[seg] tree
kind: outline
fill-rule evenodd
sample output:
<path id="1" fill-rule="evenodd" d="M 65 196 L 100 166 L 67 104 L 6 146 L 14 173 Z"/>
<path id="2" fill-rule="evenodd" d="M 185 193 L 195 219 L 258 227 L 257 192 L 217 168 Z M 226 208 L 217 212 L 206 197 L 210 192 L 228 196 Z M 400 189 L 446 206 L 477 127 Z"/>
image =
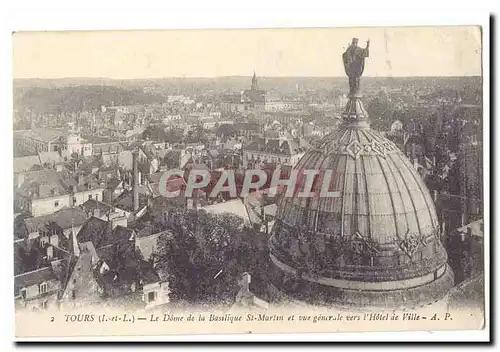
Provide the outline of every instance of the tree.
<path id="1" fill-rule="evenodd" d="M 248 258 L 255 266 L 257 257 L 254 247 L 250 244 L 242 245 L 241 241 L 235 240 L 243 230 L 243 219 L 233 214 L 212 214 L 202 211 L 190 211 L 184 212 L 177 210 L 168 214 L 168 226 L 174 235 L 159 240 L 158 253 L 155 259 L 155 266 L 161 275 L 169 280 L 170 296 L 171 301 L 183 301 L 200 304 L 228 304 L 232 302 L 239 288 L 237 282 L 241 274 L 250 269 Z"/>
<path id="2" fill-rule="evenodd" d="M 171 169 L 179 167 L 180 156 L 180 152 L 171 150 L 169 150 L 165 155 L 162 160 L 161 165 L 165 165 L 168 167 L 167 168 Z"/>
<path id="3" fill-rule="evenodd" d="M 183 131 L 182 129 L 174 128 L 176 129 L 172 128 L 167 131 L 166 130 L 165 141 L 175 144 L 183 141 Z"/>

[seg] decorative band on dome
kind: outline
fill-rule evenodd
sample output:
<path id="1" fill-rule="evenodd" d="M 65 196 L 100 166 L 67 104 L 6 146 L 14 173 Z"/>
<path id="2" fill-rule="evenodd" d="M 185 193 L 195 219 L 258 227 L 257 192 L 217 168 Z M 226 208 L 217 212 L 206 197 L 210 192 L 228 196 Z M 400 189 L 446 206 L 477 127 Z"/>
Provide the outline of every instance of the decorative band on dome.
<path id="1" fill-rule="evenodd" d="M 385 291 L 406 289 L 423 285 L 434 281 L 445 273 L 448 265 L 445 262 L 444 264 L 432 272 L 418 277 L 396 280 L 374 282 L 360 281 L 354 280 L 338 279 L 313 275 L 309 273 L 301 273 L 301 279 L 327 286 L 331 286 L 342 289 L 355 290 Z M 299 275 L 298 270 L 282 262 L 275 256 L 271 253 L 271 261 L 286 274 L 293 275 Z"/>

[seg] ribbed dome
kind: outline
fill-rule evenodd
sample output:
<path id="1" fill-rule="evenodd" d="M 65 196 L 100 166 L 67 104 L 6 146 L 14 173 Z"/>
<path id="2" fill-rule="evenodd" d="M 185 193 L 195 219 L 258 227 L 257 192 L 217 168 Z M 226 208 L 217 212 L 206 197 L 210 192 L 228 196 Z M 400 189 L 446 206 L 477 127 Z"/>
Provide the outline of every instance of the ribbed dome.
<path id="1" fill-rule="evenodd" d="M 332 299 L 364 305 L 379 304 L 386 305 L 387 298 L 397 304 L 409 301 L 416 303 L 442 295 L 454 284 L 446 264 L 447 256 L 439 238 L 440 229 L 433 201 L 424 183 L 411 163 L 396 145 L 369 127 L 366 122 L 346 118 L 342 126 L 336 131 L 325 137 L 305 154 L 295 168 L 299 170 L 313 169 L 332 172 L 329 190 L 339 191 L 338 197 L 297 197 L 297 189 L 294 197 L 283 197 L 280 203 L 270 243 L 271 258 L 282 277 L 276 285 L 286 291 L 300 291 L 299 287 L 304 281 L 316 286 L 315 291 L 321 290 L 325 287 L 342 291 L 334 294 Z M 359 99 L 352 99 L 346 108 L 355 114 L 358 109 L 366 114 Z M 380 293 L 389 291 L 393 294 L 381 298 Z M 328 294 L 322 291 L 321 296 L 327 299 Z M 349 290 L 355 294 L 344 296 Z M 367 297 L 363 292 L 372 292 Z M 423 292 L 421 286 L 427 285 Z"/>

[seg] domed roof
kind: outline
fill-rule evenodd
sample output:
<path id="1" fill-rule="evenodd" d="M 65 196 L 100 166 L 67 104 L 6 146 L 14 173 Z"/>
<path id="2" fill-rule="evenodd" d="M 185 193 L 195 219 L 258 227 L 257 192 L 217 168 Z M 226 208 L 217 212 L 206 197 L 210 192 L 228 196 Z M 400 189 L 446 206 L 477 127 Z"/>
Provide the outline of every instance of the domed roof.
<path id="1" fill-rule="evenodd" d="M 409 237 L 425 238 L 436 235 L 440 230 L 433 201 L 423 181 L 412 164 L 396 145 L 376 132 L 368 128 L 357 129 L 346 126 L 325 137 L 305 154 L 296 167 L 299 170 L 317 169 L 322 170 L 333 170 L 329 189 L 340 192 L 339 197 L 332 197 L 328 199 L 312 198 L 285 198 L 282 204 L 286 222 L 293 226 L 301 225 L 305 210 L 300 210 L 301 218 L 292 209 L 303 208 L 310 212 L 320 212 L 315 230 L 347 235 L 358 232 L 360 236 L 382 244 L 398 243 Z"/>
<path id="2" fill-rule="evenodd" d="M 299 172 L 312 169 L 331 173 L 328 190 L 338 192 L 337 196 L 324 197 L 318 192 L 312 197 L 298 197 L 299 189 L 295 189 L 293 197 L 283 197 L 278 207 L 277 217 L 270 242 L 271 259 L 280 270 L 293 276 L 299 275 L 312 283 L 348 290 L 364 290 L 377 292 L 398 289 L 407 289 L 431 282 L 437 277 L 447 276 L 447 288 L 451 287 L 452 281 L 446 265 L 447 256 L 440 240 L 440 227 L 432 198 L 418 172 L 397 146 L 364 123 L 345 121 L 338 130 L 328 135 L 307 151 L 295 168 Z M 439 286 L 432 291 L 441 291 Z"/>
<path id="3" fill-rule="evenodd" d="M 367 119 L 368 115 L 358 94 L 359 80 L 359 76 L 350 79 L 351 91 L 343 116 L 343 123 L 336 131 L 326 136 L 307 151 L 294 169 L 300 174 L 305 170 L 318 170 L 321 177 L 312 183 L 313 196 L 305 197 L 300 195 L 301 189 L 296 187 L 291 198 L 285 195 L 280 201 L 272 235 L 269 242 L 270 256 L 273 263 L 271 279 L 277 288 L 300 299 L 366 306 L 402 306 L 426 304 L 443 297 L 453 285 L 453 275 L 447 263 L 447 255 L 440 239 L 441 231 L 433 201 L 423 181 L 414 167 L 398 147 L 378 132 L 370 129 Z M 336 191 L 328 195 L 314 191 L 325 188 L 317 183 L 328 183 L 328 191 Z M 349 75 L 360 74 L 345 68 Z"/>

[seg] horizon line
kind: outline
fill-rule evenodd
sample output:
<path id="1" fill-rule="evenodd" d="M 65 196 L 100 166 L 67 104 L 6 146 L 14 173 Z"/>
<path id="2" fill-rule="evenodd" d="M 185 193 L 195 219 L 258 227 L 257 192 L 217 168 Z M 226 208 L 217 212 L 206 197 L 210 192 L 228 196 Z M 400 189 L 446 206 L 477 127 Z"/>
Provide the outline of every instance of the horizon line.
<path id="1" fill-rule="evenodd" d="M 167 79 L 204 79 L 227 78 L 252 78 L 253 75 L 245 76 L 247 75 L 225 75 L 221 76 L 169 76 L 147 77 L 130 77 L 130 78 L 94 76 L 77 76 L 55 77 L 16 77 L 12 80 L 53 80 L 76 79 L 95 79 L 118 80 L 144 80 Z M 476 77 L 483 77 L 483 74 L 474 74 L 472 75 L 425 75 L 405 76 L 401 75 L 381 76 L 362 76 L 362 78 L 459 78 L 463 77 L 467 78 Z M 343 78 L 348 79 L 348 76 L 305 76 L 301 75 L 279 76 L 261 76 L 257 75 L 258 78 Z"/>

